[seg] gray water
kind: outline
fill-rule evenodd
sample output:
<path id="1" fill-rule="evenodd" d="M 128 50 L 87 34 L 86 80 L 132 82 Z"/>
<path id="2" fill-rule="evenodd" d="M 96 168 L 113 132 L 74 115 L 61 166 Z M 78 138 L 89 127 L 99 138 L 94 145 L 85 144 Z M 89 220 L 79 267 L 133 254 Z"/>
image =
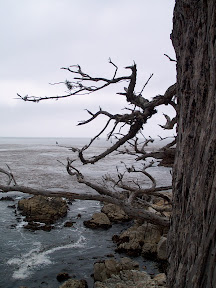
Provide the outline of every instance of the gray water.
<path id="1" fill-rule="evenodd" d="M 67 217 L 58 221 L 51 232 L 39 231 L 32 232 L 23 228 L 25 222 L 19 214 L 15 216 L 15 210 L 7 206 L 17 203 L 19 199 L 26 197 L 22 192 L 11 192 L 6 194 L 12 197 L 15 201 L 0 201 L 0 214 L 1 218 L 0 227 L 1 234 L 0 241 L 1 260 L 0 265 L 0 287 L 15 288 L 22 285 L 31 288 L 48 287 L 56 288 L 60 285 L 56 279 L 57 274 L 61 272 L 68 272 L 71 276 L 88 281 L 89 287 L 93 287 L 93 281 L 91 275 L 93 271 L 93 263 L 98 260 L 105 259 L 107 254 L 114 254 L 116 258 L 120 257 L 115 252 L 115 245 L 111 239 L 113 234 L 118 234 L 130 224 L 114 224 L 110 230 L 91 230 L 83 226 L 83 221 L 90 219 L 93 213 L 101 210 L 101 204 L 96 201 L 75 201 L 70 205 Z M 6 169 L 6 163 L 10 166 L 18 184 L 55 191 L 67 191 L 83 193 L 96 193 L 84 185 L 79 183 L 65 172 L 66 157 L 76 158 L 74 154 L 65 147 L 75 146 L 80 147 L 88 143 L 88 139 L 80 138 L 0 138 L 0 167 Z M 132 163 L 134 158 L 130 156 L 116 154 L 106 158 L 99 164 L 83 166 L 76 160 L 76 165 L 88 178 L 98 182 L 106 172 L 114 176 L 116 164 L 122 170 L 124 166 L 122 160 L 128 165 Z M 170 169 L 162 167 L 155 167 L 148 170 L 156 177 L 159 185 L 169 185 L 171 180 Z M 87 156 L 102 152 L 108 143 L 102 140 L 97 142 L 89 150 Z M 137 257 L 141 267 L 146 266 L 149 273 L 157 273 L 157 265 L 153 262 Z M 64 227 L 64 223 L 69 220 L 76 222 L 72 228 Z M 148 180 L 144 179 L 142 185 L 150 185 Z M 6 179 L 0 174 L 1 183 Z M 0 192 L 0 198 L 7 195 Z M 82 214 L 81 218 L 77 219 L 77 214 Z"/>

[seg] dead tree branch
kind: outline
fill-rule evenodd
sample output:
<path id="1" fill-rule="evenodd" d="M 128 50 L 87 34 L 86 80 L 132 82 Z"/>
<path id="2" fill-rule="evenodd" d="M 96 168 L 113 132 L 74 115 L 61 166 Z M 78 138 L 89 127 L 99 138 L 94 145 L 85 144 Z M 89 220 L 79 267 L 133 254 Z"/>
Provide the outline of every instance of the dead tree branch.
<path id="1" fill-rule="evenodd" d="M 72 152 L 77 153 L 77 158 L 84 164 L 93 164 L 107 156 L 113 152 L 118 150 L 120 154 L 126 153 L 136 156 L 136 160 L 143 160 L 149 157 L 159 158 L 167 152 L 169 148 L 173 146 L 174 141 L 157 151 L 146 152 L 146 146 L 154 140 L 150 137 L 143 142 L 145 143 L 139 143 L 138 135 L 144 128 L 144 126 L 153 115 L 157 113 L 157 107 L 163 105 L 170 105 L 177 111 L 177 105 L 175 100 L 176 90 L 176 84 L 170 86 L 163 95 L 157 95 L 152 100 L 148 100 L 142 94 L 153 75 L 152 73 L 138 94 L 136 91 L 137 73 L 137 67 L 135 63 L 124 68 L 131 71 L 130 76 L 125 76 L 117 77 L 118 67 L 110 58 L 109 62 L 115 69 L 111 78 L 100 77 L 96 77 L 84 72 L 80 65 L 76 65 L 60 68 L 67 71 L 73 76 L 73 80 L 66 80 L 63 82 L 53 83 L 53 85 L 62 84 L 66 85 L 67 91 L 65 95 L 47 97 L 27 96 L 22 96 L 18 94 L 19 99 L 32 102 L 39 102 L 43 100 L 65 98 L 73 96 L 90 94 L 103 89 L 114 84 L 124 82 L 127 87 L 124 87 L 124 91 L 116 94 L 124 96 L 126 101 L 132 108 L 126 107 L 128 113 L 124 113 L 113 114 L 100 108 L 94 113 L 86 109 L 90 117 L 86 120 L 81 121 L 78 125 L 85 125 L 97 119 L 102 115 L 108 118 L 102 129 L 91 139 L 89 143 L 80 149 L 75 147 L 71 147 Z M 103 184 L 86 179 L 82 172 L 74 166 L 74 161 L 68 158 L 66 166 L 67 173 L 72 177 L 76 177 L 77 181 L 97 191 L 97 195 L 79 194 L 68 192 L 55 192 L 44 190 L 15 185 L 0 185 L 0 189 L 5 192 L 12 191 L 19 191 L 33 195 L 58 196 L 76 199 L 105 201 L 122 207 L 127 214 L 135 218 L 141 218 L 154 224 L 165 226 L 169 226 L 169 218 L 162 214 L 158 215 L 152 212 L 147 211 L 142 207 L 150 207 L 161 213 L 171 209 L 170 207 L 156 207 L 150 200 L 154 198 L 160 198 L 166 201 L 171 205 L 171 199 L 163 192 L 171 189 L 173 186 L 156 186 L 156 180 L 145 170 L 153 165 L 152 163 L 139 169 L 134 166 L 127 167 L 125 164 L 124 173 L 117 169 L 117 178 L 106 175 L 103 179 Z M 87 150 L 98 137 L 102 135 L 106 130 L 108 139 L 114 136 L 116 141 L 101 153 L 90 157 L 86 156 Z M 176 116 L 172 120 L 168 115 L 164 114 L 166 121 L 165 125 L 159 125 L 165 129 L 173 129 L 176 122 Z M 150 183 L 149 187 L 143 186 L 140 180 L 139 181 L 140 175 L 147 178 Z M 139 177 L 134 177 L 130 184 L 126 178 L 128 174 L 139 175 Z M 127 129 L 127 133 L 122 134 L 121 130 L 125 125 Z M 125 144 L 125 151 L 119 151 L 118 149 Z M 170 61 L 175 61 L 166 54 Z M 112 187 L 106 186 L 111 183 Z M 131 151 L 131 146 L 135 151 Z M 127 149 L 128 142 L 130 146 Z M 111 122 L 113 126 L 110 128 Z"/>
<path id="2" fill-rule="evenodd" d="M 17 184 L 13 174 L 9 166 L 6 164 L 7 167 L 9 171 L 3 170 L 5 169 L 0 168 L 0 173 L 2 173 L 6 175 L 7 175 L 8 179 L 7 185 L 11 185 L 13 182 L 15 186 Z"/>

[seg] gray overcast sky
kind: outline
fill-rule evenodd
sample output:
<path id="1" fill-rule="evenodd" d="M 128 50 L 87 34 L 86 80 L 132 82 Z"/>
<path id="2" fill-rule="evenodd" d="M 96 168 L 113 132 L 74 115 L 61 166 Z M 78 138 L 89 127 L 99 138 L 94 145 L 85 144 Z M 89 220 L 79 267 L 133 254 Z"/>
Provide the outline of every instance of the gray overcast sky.
<path id="1" fill-rule="evenodd" d="M 166 53 L 175 59 L 175 55 L 170 38 L 172 27 L 172 17 L 175 0 L 90 0 L 0 0 L 0 35 L 1 39 L 0 54 L 0 136 L 26 136 L 37 137 L 42 136 L 53 137 L 86 137 L 93 136 L 99 129 L 106 119 L 100 119 L 98 124 L 94 123 L 80 127 L 76 126 L 79 120 L 83 120 L 88 118 L 85 107 L 95 113 L 99 106 L 113 113 L 121 113 L 126 104 L 124 97 L 114 93 L 122 92 L 119 87 L 105 90 L 93 95 L 74 97 L 60 101 L 43 101 L 37 104 L 14 99 L 17 92 L 23 95 L 49 96 L 63 94 L 66 89 L 64 86 L 49 85 L 49 83 L 63 81 L 71 76 L 65 71 L 59 68 L 75 64 L 80 64 L 85 72 L 98 76 L 112 77 L 113 66 L 108 63 L 109 56 L 115 64 L 119 66 L 119 75 L 128 73 L 122 68 L 136 61 L 138 71 L 138 78 L 136 91 L 140 90 L 151 73 L 155 73 L 142 96 L 150 98 L 158 94 L 163 94 L 168 87 L 176 81 L 175 63 L 169 61 L 163 54 Z M 162 129 L 153 123 L 165 123 L 164 117 L 160 114 L 156 118 L 152 119 L 144 132 L 146 136 L 164 133 Z"/>

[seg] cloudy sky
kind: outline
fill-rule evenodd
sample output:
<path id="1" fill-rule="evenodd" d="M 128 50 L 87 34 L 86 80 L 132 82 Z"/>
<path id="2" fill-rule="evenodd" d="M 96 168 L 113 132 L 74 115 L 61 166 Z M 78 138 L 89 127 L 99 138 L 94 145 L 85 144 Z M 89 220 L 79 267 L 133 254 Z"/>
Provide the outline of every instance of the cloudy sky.
<path id="1" fill-rule="evenodd" d="M 0 137 L 89 137 L 97 133 L 104 123 L 105 119 L 80 127 L 76 126 L 79 121 L 89 118 L 85 108 L 97 112 L 99 106 L 113 113 L 123 113 L 126 105 L 124 97 L 116 94 L 121 87 L 113 87 L 95 94 L 83 96 L 74 96 L 69 99 L 44 101 L 37 103 L 26 102 L 16 99 L 16 92 L 22 95 L 51 96 L 64 94 L 66 90 L 65 86 L 48 84 L 71 79 L 71 75 L 59 68 L 75 64 L 80 64 L 83 70 L 96 76 L 112 77 L 114 71 L 113 66 L 108 63 L 109 56 L 119 68 L 118 75 L 128 74 L 124 67 L 136 62 L 138 71 L 138 77 L 136 91 L 140 91 L 151 73 L 155 74 L 144 91 L 143 96 L 149 99 L 157 94 L 163 94 L 169 86 L 175 82 L 176 75 L 174 63 L 170 61 L 162 54 L 166 53 L 175 59 L 175 54 L 171 44 L 170 35 L 172 28 L 172 16 L 175 0 L 114 0 L 0 0 L 0 33 L 1 37 L 0 54 Z M 145 136 L 163 134 L 163 130 L 154 123 L 166 123 L 161 113 L 156 118 L 152 119 L 144 131 Z M 170 108 L 169 113 L 173 113 Z"/>

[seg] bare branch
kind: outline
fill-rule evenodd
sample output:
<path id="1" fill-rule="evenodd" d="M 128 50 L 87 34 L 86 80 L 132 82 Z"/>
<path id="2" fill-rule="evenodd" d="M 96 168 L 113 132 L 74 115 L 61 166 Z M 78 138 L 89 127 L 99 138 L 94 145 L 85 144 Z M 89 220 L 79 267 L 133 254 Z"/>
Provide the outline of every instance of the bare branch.
<path id="1" fill-rule="evenodd" d="M 83 71 L 80 65 L 76 65 L 60 68 L 68 71 L 73 77 L 72 81 L 68 80 L 52 84 L 62 84 L 66 85 L 67 89 L 66 95 L 48 97 L 22 96 L 18 94 L 19 99 L 26 101 L 38 102 L 42 100 L 64 98 L 73 96 L 90 94 L 116 83 L 126 82 L 127 87 L 124 87 L 124 92 L 116 93 L 125 96 L 126 101 L 133 107 L 131 108 L 126 107 L 128 113 L 124 114 L 112 114 L 101 109 L 94 113 L 86 109 L 89 115 L 87 120 L 80 121 L 78 125 L 85 125 L 103 115 L 109 118 L 103 128 L 91 139 L 89 143 L 80 149 L 74 147 L 70 148 L 73 152 L 77 152 L 80 160 L 83 164 L 93 164 L 115 151 L 127 143 L 131 146 L 125 146 L 125 150 L 118 153 L 126 153 L 137 156 L 135 160 L 143 160 L 150 156 L 160 160 L 166 153 L 175 152 L 170 147 L 174 146 L 174 141 L 156 151 L 147 152 L 146 145 L 154 141 L 150 136 L 148 139 L 144 137 L 144 142 L 139 142 L 137 134 L 142 131 L 145 123 L 157 112 L 156 108 L 161 105 L 172 105 L 177 112 L 176 95 L 176 84 L 169 87 L 164 95 L 157 95 L 151 100 L 145 99 L 142 95 L 143 91 L 153 75 L 152 73 L 142 88 L 140 94 L 135 92 L 137 77 L 137 68 L 135 63 L 124 68 L 132 70 L 130 76 L 117 77 L 118 66 L 109 58 L 109 63 L 114 66 L 115 70 L 112 78 L 94 77 Z M 163 216 L 163 214 L 159 215 L 146 211 L 143 207 L 148 206 L 161 213 L 167 211 L 167 207 L 160 208 L 149 202 L 150 200 L 159 197 L 171 204 L 171 199 L 163 192 L 171 189 L 173 186 L 161 186 L 157 187 L 155 178 L 145 170 L 152 166 L 153 161 L 139 169 L 132 166 L 128 167 L 125 165 L 125 170 L 117 169 L 116 177 L 112 177 L 108 175 L 102 178 L 102 184 L 86 179 L 79 169 L 74 166 L 74 160 L 67 158 L 66 168 L 69 175 L 76 178 L 77 181 L 95 190 L 99 195 L 79 194 L 68 192 L 55 192 L 36 189 L 15 185 L 13 190 L 11 187 L 0 185 L 0 189 L 5 192 L 9 191 L 19 191 L 30 194 L 68 197 L 76 199 L 88 199 L 102 201 L 106 201 L 121 206 L 129 216 L 136 218 L 141 218 L 155 224 L 165 226 L 169 226 L 169 219 Z M 86 157 L 87 150 L 98 137 L 106 131 L 108 139 L 114 136 L 115 140 L 110 147 L 101 153 L 90 157 Z M 143 182 L 139 180 L 140 177 L 130 175 L 130 183 L 126 176 L 129 173 L 138 173 L 148 178 L 149 188 L 143 188 Z M 177 120 L 175 116 L 172 120 L 168 115 L 164 114 L 166 121 L 166 125 L 159 125 L 165 129 L 172 129 Z M 127 125 L 128 131 L 123 134 L 121 128 Z M 175 61 L 168 56 L 165 54 L 171 61 Z M 110 129 L 110 124 L 113 119 L 112 126 Z M 107 186 L 107 183 L 112 185 Z"/>
<path id="2" fill-rule="evenodd" d="M 160 225 L 165 227 L 169 227 L 169 221 L 166 217 L 162 217 L 153 213 L 140 209 L 135 208 L 131 209 L 131 206 L 127 204 L 116 198 L 102 195 L 86 194 L 81 193 L 81 194 L 74 193 L 66 191 L 67 192 L 55 192 L 47 190 L 39 189 L 34 189 L 29 187 L 16 185 L 14 186 L 9 186 L 1 185 L 0 183 L 0 189 L 4 192 L 17 191 L 33 195 L 40 195 L 52 197 L 62 197 L 72 199 L 89 200 L 93 200 L 105 202 L 112 203 L 116 205 L 121 206 L 124 211 L 130 216 L 134 218 L 141 219 L 148 221 L 153 224 Z"/>
<path id="3" fill-rule="evenodd" d="M 167 122 L 166 123 L 165 125 L 160 125 L 160 124 L 158 125 L 164 129 L 169 129 L 167 130 L 173 129 L 174 126 L 177 122 L 177 117 L 175 117 L 172 119 L 167 115 L 163 113 L 164 117 L 165 117 Z"/>
<path id="4" fill-rule="evenodd" d="M 163 55 L 166 56 L 169 60 L 173 62 L 178 62 L 176 60 L 171 58 L 171 57 L 166 54 Z"/>
<path id="5" fill-rule="evenodd" d="M 13 174 L 9 166 L 9 165 L 6 164 L 7 167 L 9 171 L 3 170 L 5 169 L 0 168 L 0 173 L 2 173 L 8 176 L 8 180 L 7 185 L 9 185 L 13 182 L 15 186 L 17 184 Z"/>
<path id="6" fill-rule="evenodd" d="M 109 58 L 109 63 L 111 63 L 116 69 L 114 73 L 113 80 L 115 77 L 118 69 L 117 65 L 114 64 L 111 60 L 111 58 Z"/>
<path id="7" fill-rule="evenodd" d="M 153 73 L 151 74 L 150 75 L 148 79 L 144 85 L 140 93 L 139 94 L 141 95 L 143 91 L 152 77 L 153 77 Z"/>

